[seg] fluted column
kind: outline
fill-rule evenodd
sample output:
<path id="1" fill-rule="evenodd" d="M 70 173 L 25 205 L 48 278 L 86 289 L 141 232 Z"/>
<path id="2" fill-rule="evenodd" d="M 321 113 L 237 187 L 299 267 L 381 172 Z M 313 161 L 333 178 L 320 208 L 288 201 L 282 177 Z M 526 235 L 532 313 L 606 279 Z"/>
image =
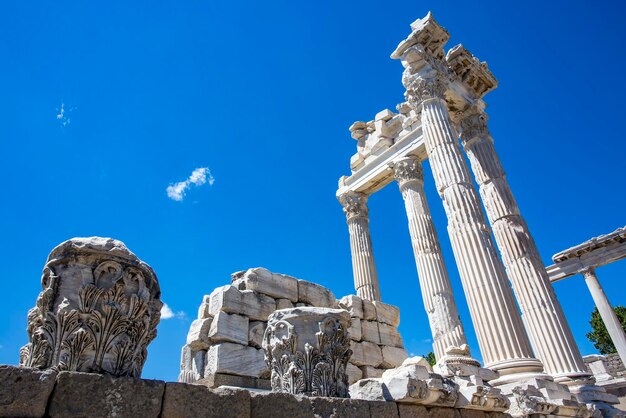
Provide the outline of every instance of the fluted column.
<path id="1" fill-rule="evenodd" d="M 451 347 L 458 349 L 463 346 L 467 347 L 467 341 L 454 299 L 451 285 L 434 225 L 424 190 L 424 181 L 422 165 L 420 160 L 414 157 L 406 157 L 393 162 L 394 175 L 404 199 L 413 249 L 415 258 L 423 301 L 429 320 L 433 341 L 433 347 L 437 360 L 442 359 L 446 354 L 447 349 Z M 465 350 L 469 358 L 469 349 Z"/>
<path id="2" fill-rule="evenodd" d="M 349 232 L 355 288 L 359 297 L 372 301 L 380 301 L 381 299 L 378 278 L 374 258 L 371 239 L 370 235 L 367 202 L 368 196 L 364 193 L 349 191 L 339 197 L 340 202 L 346 215 Z"/>
<path id="3" fill-rule="evenodd" d="M 535 243 L 523 218 L 506 179 L 505 174 L 486 124 L 487 116 L 478 110 L 464 117 L 461 122 L 463 144 L 468 155 L 479 189 L 508 277 L 511 282 L 522 313 L 522 319 L 529 336 L 534 352 L 543 363 L 546 371 L 558 381 L 565 381 L 589 376 L 578 348 L 559 302 L 558 301 Z"/>
<path id="4" fill-rule="evenodd" d="M 403 77 L 410 104 L 421 113 L 422 130 L 434 178 L 448 218 L 448 230 L 485 365 L 500 372 L 500 377 L 495 384 L 502 384 L 528 377 L 544 377 L 541 362 L 533 357 L 530 343 L 526 334 L 501 262 L 496 253 L 495 247 L 481 209 L 476 190 L 471 179 L 468 166 L 450 122 L 447 106 L 444 99 L 445 81 L 438 73 L 436 77 L 426 79 L 416 76 Z"/>

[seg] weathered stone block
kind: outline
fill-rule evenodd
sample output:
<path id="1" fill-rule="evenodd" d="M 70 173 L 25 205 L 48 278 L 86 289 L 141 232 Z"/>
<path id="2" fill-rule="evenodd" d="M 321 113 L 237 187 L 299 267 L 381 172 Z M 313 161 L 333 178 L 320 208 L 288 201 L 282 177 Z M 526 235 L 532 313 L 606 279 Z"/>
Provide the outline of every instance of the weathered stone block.
<path id="1" fill-rule="evenodd" d="M 294 305 L 289 299 L 285 299 L 281 298 L 276 300 L 276 310 L 292 308 L 294 307 Z"/>
<path id="2" fill-rule="evenodd" d="M 303 280 L 298 280 L 298 302 L 306 303 L 316 307 L 337 308 L 337 301 L 333 293 L 328 289 L 318 284 Z"/>
<path id="3" fill-rule="evenodd" d="M 251 417 L 258 418 L 274 418 L 281 416 L 292 418 L 314 418 L 310 398 L 302 395 L 293 395 L 285 393 L 270 392 L 268 393 L 252 392 L 250 401 L 251 411 Z"/>
<path id="4" fill-rule="evenodd" d="M 247 317 L 235 314 L 230 314 L 223 312 L 218 312 L 216 316 L 213 318 L 208 335 L 211 343 L 222 342 L 231 342 L 246 345 L 248 344 L 249 321 Z"/>
<path id="5" fill-rule="evenodd" d="M 374 302 L 364 299 L 362 300 L 363 310 L 363 318 L 361 319 L 367 320 L 374 321 L 377 319 L 376 310 L 376 306 L 372 303 Z"/>
<path id="6" fill-rule="evenodd" d="M 362 328 L 361 339 L 364 341 L 368 341 L 375 344 L 381 344 L 380 334 L 379 333 L 378 322 L 372 321 L 363 320 L 361 323 L 361 330 Z"/>
<path id="7" fill-rule="evenodd" d="M 369 366 L 378 367 L 382 362 L 382 351 L 378 345 L 368 342 L 356 342 L 352 341 L 350 345 L 353 352 L 351 359 L 352 363 L 358 366 Z"/>
<path id="8" fill-rule="evenodd" d="M 216 374 L 212 374 L 198 381 L 196 383 L 212 388 L 217 388 L 220 386 L 229 386 L 245 388 L 257 388 L 257 378 L 248 376 L 240 376 L 227 374 L 217 373 Z"/>
<path id="9" fill-rule="evenodd" d="M 298 307 L 311 307 L 311 305 L 303 302 L 298 302 L 293 306 Z"/>
<path id="10" fill-rule="evenodd" d="M 348 363 L 346 367 L 346 373 L 348 376 L 348 384 L 350 385 L 359 380 L 362 379 L 362 372 L 359 367 L 358 367 L 351 363 Z"/>
<path id="11" fill-rule="evenodd" d="M 349 295 L 345 296 L 338 301 L 338 305 L 340 308 L 348 310 L 352 318 L 358 318 L 363 319 L 363 304 L 362 299 L 355 295 Z"/>
<path id="12" fill-rule="evenodd" d="M 361 341 L 362 337 L 362 327 L 361 322 L 363 321 L 357 317 L 352 317 L 351 320 L 351 325 L 349 329 L 350 336 L 353 341 Z"/>
<path id="13" fill-rule="evenodd" d="M 10 366 L 0 366 L 0 417 L 43 417 L 45 413 L 48 399 L 53 390 L 57 373 L 51 370 L 42 371 L 28 368 L 21 368 Z"/>
<path id="14" fill-rule="evenodd" d="M 258 350 L 252 347 L 232 343 L 224 342 L 210 347 L 207 353 L 205 373 L 205 378 L 209 375 L 217 373 L 232 374 L 236 375 L 260 377 L 268 372 L 264 359 L 263 350 Z"/>
<path id="15" fill-rule="evenodd" d="M 252 320 L 262 320 L 266 321 L 268 316 L 276 309 L 276 304 L 274 299 L 266 295 L 255 292 L 251 290 L 245 290 L 241 291 L 233 286 L 229 285 L 216 288 L 209 297 L 209 314 L 214 317 L 219 312 L 223 312 L 247 316 Z"/>
<path id="16" fill-rule="evenodd" d="M 210 317 L 209 310 L 209 303 L 202 302 L 199 307 L 198 311 L 198 315 L 197 318 L 200 319 L 205 319 Z"/>
<path id="17" fill-rule="evenodd" d="M 370 407 L 370 418 L 399 418 L 398 408 L 395 402 L 375 401 L 369 401 L 368 403 Z"/>
<path id="18" fill-rule="evenodd" d="M 254 268 L 246 271 L 241 278 L 236 279 L 233 284 L 241 290 L 252 290 L 276 298 L 284 298 L 294 302 L 298 302 L 298 286 L 297 279 L 283 274 L 276 274 L 271 272 L 264 268 Z"/>
<path id="19" fill-rule="evenodd" d="M 263 337 L 266 327 L 266 323 L 261 321 L 252 321 L 249 323 L 248 340 L 248 345 L 252 346 L 256 348 L 261 348 Z"/>
<path id="20" fill-rule="evenodd" d="M 231 285 L 227 285 L 216 288 L 209 296 L 209 315 L 214 316 L 219 312 L 242 314 L 243 312 L 242 299 L 241 292 L 235 287 Z"/>
<path id="21" fill-rule="evenodd" d="M 429 407 L 428 412 L 429 416 L 433 418 L 461 418 L 459 410 L 453 408 L 439 407 Z"/>
<path id="22" fill-rule="evenodd" d="M 328 418 L 335 417 L 369 417 L 369 405 L 367 401 L 356 399 L 346 399 L 327 397 L 311 397 L 310 401 L 312 408 L 313 415 L 316 417 Z"/>
<path id="23" fill-rule="evenodd" d="M 212 318 L 208 318 L 204 319 L 197 319 L 193 321 L 190 327 L 187 337 L 187 345 L 194 351 L 202 350 L 206 350 L 210 345 L 209 338 L 209 331 L 211 327 Z"/>
<path id="24" fill-rule="evenodd" d="M 375 305 L 377 318 L 378 321 L 397 327 L 400 322 L 400 315 L 399 308 L 395 306 L 383 303 L 379 301 L 374 301 L 373 304 Z"/>
<path id="25" fill-rule="evenodd" d="M 382 349 L 383 362 L 382 362 L 381 366 L 385 368 L 393 368 L 398 367 L 402 365 L 404 360 L 408 357 L 405 349 L 395 347 L 383 346 Z"/>
<path id="26" fill-rule="evenodd" d="M 378 328 L 380 339 L 380 344 L 388 346 L 402 348 L 403 346 L 403 342 L 401 337 L 396 327 L 385 323 L 378 323 Z"/>
<path id="27" fill-rule="evenodd" d="M 399 415 L 400 418 L 430 418 L 429 412 L 425 407 L 420 405 L 402 404 L 397 404 Z"/>
<path id="28" fill-rule="evenodd" d="M 386 388 L 380 379 L 368 378 L 360 380 L 350 386 L 349 390 L 351 399 L 358 399 L 378 401 L 385 401 L 390 398 L 386 394 Z"/>
<path id="29" fill-rule="evenodd" d="M 211 390 L 203 386 L 177 383 L 167 383 L 163 400 L 162 418 L 221 418 L 227 416 L 246 418 L 250 418 L 250 395 L 248 391 L 244 390 L 223 389 Z"/>
<path id="30" fill-rule="evenodd" d="M 242 314 L 250 318 L 250 320 L 267 321 L 269 315 L 276 310 L 276 303 L 274 299 L 266 295 L 249 290 L 241 291 L 242 299 Z"/>
<path id="31" fill-rule="evenodd" d="M 459 411 L 461 418 L 486 418 L 485 412 L 478 410 L 464 409 L 460 409 Z"/>
<path id="32" fill-rule="evenodd" d="M 381 378 L 383 373 L 386 370 L 382 369 L 378 369 L 370 366 L 361 366 L 360 369 L 361 370 L 363 375 L 363 379 Z"/>
<path id="33" fill-rule="evenodd" d="M 166 382 L 123 377 L 117 378 L 102 375 L 71 372 L 60 372 L 57 377 L 56 385 L 49 403 L 48 417 L 53 418 L 88 417 L 92 418 L 125 417 L 159 417 Z"/>

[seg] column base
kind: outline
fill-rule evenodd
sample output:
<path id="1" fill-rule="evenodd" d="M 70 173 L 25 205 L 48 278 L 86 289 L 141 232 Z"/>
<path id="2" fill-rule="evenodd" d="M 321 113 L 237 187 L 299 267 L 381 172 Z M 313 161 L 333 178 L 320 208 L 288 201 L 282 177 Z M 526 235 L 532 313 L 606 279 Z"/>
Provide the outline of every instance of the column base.
<path id="1" fill-rule="evenodd" d="M 575 397 L 580 402 L 587 404 L 589 408 L 599 411 L 603 417 L 620 418 L 626 417 L 626 412 L 620 410 L 614 407 L 615 404 L 619 404 L 619 400 L 617 396 L 607 393 L 605 389 L 600 386 L 594 384 L 593 379 L 589 379 L 584 384 L 576 384 L 574 382 L 568 386 L 570 391 Z"/>
<path id="2" fill-rule="evenodd" d="M 541 362 L 534 358 L 526 358 L 522 359 L 511 359 L 486 365 L 484 366 L 498 373 L 498 377 L 488 382 L 493 386 L 498 386 L 510 384 L 515 382 L 519 382 L 531 379 L 539 379 L 549 381 L 553 380 L 551 376 L 543 372 L 543 366 Z"/>

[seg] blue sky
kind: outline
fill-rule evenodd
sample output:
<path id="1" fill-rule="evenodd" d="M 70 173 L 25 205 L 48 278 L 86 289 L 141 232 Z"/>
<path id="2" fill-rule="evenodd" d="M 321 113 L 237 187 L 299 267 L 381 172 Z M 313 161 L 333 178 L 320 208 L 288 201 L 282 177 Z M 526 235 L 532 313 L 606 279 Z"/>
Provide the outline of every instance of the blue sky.
<path id="1" fill-rule="evenodd" d="M 40 291 L 40 274 L 48 253 L 56 244 L 75 236 L 109 236 L 121 240 L 158 273 L 164 300 L 177 315 L 160 323 L 158 337 L 150 347 L 143 377 L 176 380 L 180 348 L 203 295 L 229 282 L 231 272 L 257 265 L 329 286 L 338 297 L 353 292 L 348 234 L 341 208 L 334 196 L 339 176 L 349 173 L 349 158 L 357 149 L 348 127 L 402 101 L 401 64 L 388 56 L 409 32 L 409 24 L 429 11 L 452 34 L 448 47 L 461 43 L 490 66 L 501 86 L 486 97 L 491 130 L 514 193 L 547 264 L 554 253 L 625 224 L 623 109 L 626 28 L 624 2 L 552 1 L 503 2 L 494 0 L 469 2 L 332 2 L 191 2 L 3 2 L 0 18 L 0 92 L 0 177 L 3 181 L 0 256 L 4 270 L 0 288 L 4 301 L 0 306 L 0 363 L 16 364 L 20 347 L 26 342 L 26 314 Z M 401 307 L 401 329 L 408 351 L 419 355 L 430 351 L 430 334 L 420 295 L 402 199 L 394 184 L 370 198 L 371 230 L 384 301 Z M 585 335 L 593 302 L 580 275 L 555 286 L 583 354 L 595 352 Z M 472 350 L 480 355 L 445 229 L 446 220 L 428 168 L 427 192 Z M 598 269 L 598 275 L 613 304 L 626 304 L 622 281 L 626 275 L 626 261 Z M 186 194 L 178 201 L 168 198 L 167 187 L 186 180 Z M 207 170 L 188 180 L 196 168 Z"/>

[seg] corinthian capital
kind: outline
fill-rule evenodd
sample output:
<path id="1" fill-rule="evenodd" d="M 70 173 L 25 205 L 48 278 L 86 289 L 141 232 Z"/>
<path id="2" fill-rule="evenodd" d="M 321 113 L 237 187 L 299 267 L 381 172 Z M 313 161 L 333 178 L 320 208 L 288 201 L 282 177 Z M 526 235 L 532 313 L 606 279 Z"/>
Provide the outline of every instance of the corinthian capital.
<path id="1" fill-rule="evenodd" d="M 406 157 L 395 161 L 392 166 L 394 173 L 394 178 L 396 179 L 400 186 L 410 181 L 418 181 L 423 182 L 424 177 L 423 174 L 423 170 L 421 162 L 417 157 Z"/>
<path id="2" fill-rule="evenodd" d="M 367 201 L 368 197 L 365 193 L 349 191 L 339 196 L 339 200 L 342 206 L 348 220 L 359 217 L 367 217 L 368 215 Z"/>
<path id="3" fill-rule="evenodd" d="M 475 111 L 463 117 L 460 122 L 461 131 L 461 138 L 464 145 L 476 138 L 486 137 L 489 133 L 487 125 L 487 115 L 481 111 Z"/>
<path id="4" fill-rule="evenodd" d="M 444 94 L 447 88 L 447 81 L 444 76 L 439 73 L 437 73 L 434 77 L 426 78 L 416 75 L 408 75 L 402 79 L 406 89 L 406 96 L 411 105 L 416 109 L 425 101 L 429 99 L 444 99 Z"/>

